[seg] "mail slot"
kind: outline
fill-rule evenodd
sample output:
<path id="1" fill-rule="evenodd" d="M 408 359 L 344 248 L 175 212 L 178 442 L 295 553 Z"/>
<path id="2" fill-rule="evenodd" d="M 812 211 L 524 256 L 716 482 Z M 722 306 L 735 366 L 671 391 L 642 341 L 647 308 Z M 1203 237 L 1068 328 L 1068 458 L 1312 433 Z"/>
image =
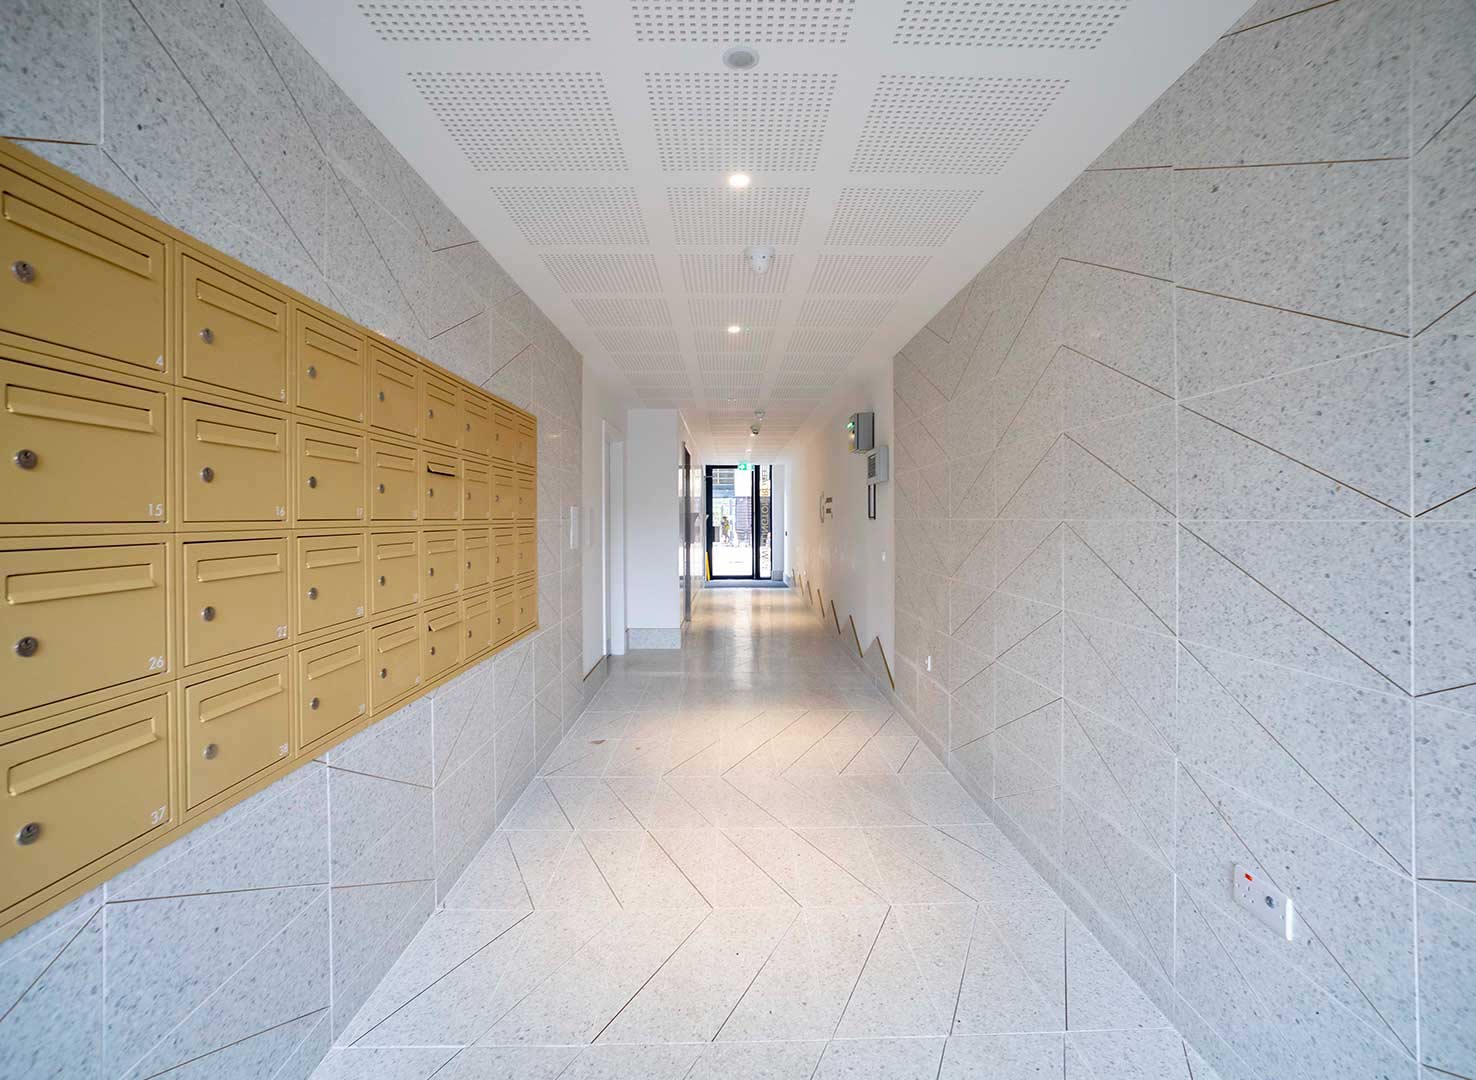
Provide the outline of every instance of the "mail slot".
<path id="1" fill-rule="evenodd" d="M 366 715 L 368 699 L 369 660 L 367 635 L 361 631 L 348 637 L 300 649 L 297 653 L 299 747 L 308 748 L 327 736 Z"/>
<path id="2" fill-rule="evenodd" d="M 166 395 L 161 392 L 0 359 L 0 414 L 4 419 L 5 452 L 10 461 L 0 463 L 0 521 L 8 523 L 160 523 L 166 513 Z"/>
<path id="3" fill-rule="evenodd" d="M 108 213 L 99 205 L 69 196 L 0 167 L 0 248 L 9 267 L 0 279 L 0 306 L 6 331 L 74 349 L 111 365 L 166 377 L 165 244 L 161 236 L 148 234 Z"/>
<path id="4" fill-rule="evenodd" d="M 463 647 L 463 622 L 460 603 L 454 603 L 425 612 L 424 617 L 426 630 L 424 639 L 425 645 L 424 671 L 426 680 L 433 680 L 460 664 Z"/>
<path id="5" fill-rule="evenodd" d="M 284 524 L 288 500 L 287 420 L 277 415 L 219 406 L 187 398 L 181 403 L 184 521 L 192 523 L 249 522 Z"/>
<path id="6" fill-rule="evenodd" d="M 470 659 L 487 650 L 494 644 L 493 623 L 493 597 L 489 594 L 484 593 L 474 597 L 468 597 L 463 602 L 463 617 L 465 641 L 465 659 Z"/>
<path id="7" fill-rule="evenodd" d="M 419 518 L 419 457 L 415 448 L 371 438 L 369 446 L 371 461 L 369 498 L 372 519 L 376 521 L 413 521 Z"/>
<path id="8" fill-rule="evenodd" d="M 371 613 L 377 615 L 418 602 L 420 595 L 420 535 L 414 532 L 370 533 L 371 561 L 370 576 Z"/>
<path id="9" fill-rule="evenodd" d="M 492 557 L 491 536 L 487 529 L 476 529 L 462 531 L 463 588 L 471 589 L 487 585 L 491 579 L 491 563 Z"/>
<path id="10" fill-rule="evenodd" d="M 428 601 L 455 593 L 462 587 L 459 535 L 455 531 L 424 532 L 426 574 L 422 591 L 424 600 Z"/>
<path id="11" fill-rule="evenodd" d="M 295 312 L 294 349 L 293 360 L 296 407 L 350 422 L 363 422 L 367 378 L 365 344 L 363 335 L 298 307 Z"/>
<path id="12" fill-rule="evenodd" d="M 185 807 L 193 808 L 290 756 L 290 658 L 283 655 L 225 674 L 185 684 L 183 694 Z"/>
<path id="13" fill-rule="evenodd" d="M 288 559 L 286 538 L 183 542 L 183 624 L 184 664 L 192 665 L 224 657 L 244 650 L 288 639 Z"/>
<path id="14" fill-rule="evenodd" d="M 0 581 L 4 602 L 0 604 L 0 656 L 0 713 L 11 713 L 149 676 L 167 679 L 168 656 L 167 549 L 163 542 L 120 546 L 42 547 L 30 550 L 0 551 Z"/>
<path id="15" fill-rule="evenodd" d="M 365 542 L 361 533 L 332 536 L 299 537 L 295 542 L 297 554 L 296 609 L 299 632 L 306 634 L 349 623 L 364 617 L 366 609 L 366 573 Z"/>
<path id="16" fill-rule="evenodd" d="M 420 663 L 421 659 L 419 618 L 413 615 L 371 630 L 371 664 L 370 679 L 371 709 L 376 711 L 408 693 L 421 683 Z"/>
<path id="17" fill-rule="evenodd" d="M 149 834 L 167 827 L 172 820 L 170 787 L 171 725 L 170 696 L 162 693 L 128 704 L 110 703 L 44 722 L 38 732 L 0 741 L 0 798 L 4 799 L 5 873 L 0 875 L 0 911 L 36 893 Z"/>
<path id="18" fill-rule="evenodd" d="M 356 521 L 364 518 L 365 458 L 365 441 L 362 435 L 299 424 L 296 428 L 297 463 L 297 516 L 299 521 L 343 520 Z"/>
<path id="19" fill-rule="evenodd" d="M 458 458 L 427 449 L 421 456 L 424 463 L 422 517 L 426 520 L 455 520 L 459 517 L 460 489 L 460 470 Z"/>
<path id="20" fill-rule="evenodd" d="M 518 576 L 530 575 L 536 573 L 537 533 L 536 527 L 520 527 L 516 531 L 516 548 L 515 571 Z"/>
<path id="21" fill-rule="evenodd" d="M 182 377 L 279 403 L 287 402 L 287 304 L 285 299 L 187 254 L 182 261 L 183 289 Z"/>

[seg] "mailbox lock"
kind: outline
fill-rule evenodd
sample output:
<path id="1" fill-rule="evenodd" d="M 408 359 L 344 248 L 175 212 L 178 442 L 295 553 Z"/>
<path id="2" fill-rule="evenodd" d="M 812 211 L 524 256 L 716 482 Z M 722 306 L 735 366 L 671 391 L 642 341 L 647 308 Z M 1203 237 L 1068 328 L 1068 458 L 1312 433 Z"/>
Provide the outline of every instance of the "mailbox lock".
<path id="1" fill-rule="evenodd" d="M 434 577 L 435 571 L 435 567 L 431 566 L 428 570 L 428 576 Z"/>
<path id="2" fill-rule="evenodd" d="M 311 379 L 315 379 L 317 375 L 317 370 L 315 366 L 309 365 L 306 370 L 307 377 Z"/>
<path id="3" fill-rule="evenodd" d="M 214 620 L 216 612 L 213 606 L 207 606 L 202 609 L 200 614 L 203 621 L 210 622 Z"/>
<path id="4" fill-rule="evenodd" d="M 200 329 L 199 336 L 201 341 L 207 345 L 212 344 L 215 338 L 213 331 L 208 327 Z"/>
<path id="5" fill-rule="evenodd" d="M 377 486 L 377 490 L 379 494 L 384 494 L 386 489 L 384 483 L 379 483 Z"/>
<path id="6" fill-rule="evenodd" d="M 22 469 L 27 470 L 34 469 L 38 461 L 38 457 L 36 453 L 29 449 L 21 449 L 15 453 L 13 459 L 15 464 Z"/>
<path id="7" fill-rule="evenodd" d="M 310 700 L 309 705 L 310 709 L 317 710 L 320 704 L 319 698 L 314 697 Z"/>
<path id="8" fill-rule="evenodd" d="M 434 417 L 434 409 L 427 409 L 427 417 L 433 419 Z"/>
<path id="9" fill-rule="evenodd" d="M 41 832 L 41 825 L 36 822 L 30 822 L 23 825 L 16 834 L 16 843 L 21 846 L 27 846 L 33 844 L 39 839 Z"/>
<path id="10" fill-rule="evenodd" d="M 35 655 L 39 647 L 39 643 L 38 639 L 32 636 L 24 636 L 17 641 L 14 647 L 15 654 L 23 658 L 28 658 Z"/>
<path id="11" fill-rule="evenodd" d="M 383 574 L 378 577 L 378 585 L 382 587 L 386 585 L 386 578 Z"/>
<path id="12" fill-rule="evenodd" d="M 27 284 L 34 282 L 36 275 L 34 265 L 24 260 L 15 260 L 10 267 L 13 274 L 20 282 Z"/>
<path id="13" fill-rule="evenodd" d="M 382 389 L 377 395 L 378 401 L 383 402 L 385 401 L 385 393 Z"/>
<path id="14" fill-rule="evenodd" d="M 432 657 L 436 655 L 436 646 L 432 645 L 429 648 L 429 653 Z"/>
<path id="15" fill-rule="evenodd" d="M 428 497 L 434 497 L 434 488 L 428 488 L 427 491 Z"/>
<path id="16" fill-rule="evenodd" d="M 200 479 L 207 484 L 213 481 L 215 474 L 212 467 L 206 466 L 200 470 Z"/>
<path id="17" fill-rule="evenodd" d="M 316 600 L 318 597 L 318 589 L 315 587 L 310 587 L 307 591 L 307 598 L 310 600 Z"/>
<path id="18" fill-rule="evenodd" d="M 379 672 L 379 676 L 382 680 L 387 678 L 388 673 L 386 668 L 381 668 Z"/>
<path id="19" fill-rule="evenodd" d="M 307 479 L 307 484 L 310 489 L 315 489 L 318 482 L 316 476 L 309 476 Z"/>
<path id="20" fill-rule="evenodd" d="M 212 760 L 216 758 L 218 754 L 218 746 L 214 743 L 209 743 L 204 747 L 202 752 L 203 756 L 206 760 Z"/>

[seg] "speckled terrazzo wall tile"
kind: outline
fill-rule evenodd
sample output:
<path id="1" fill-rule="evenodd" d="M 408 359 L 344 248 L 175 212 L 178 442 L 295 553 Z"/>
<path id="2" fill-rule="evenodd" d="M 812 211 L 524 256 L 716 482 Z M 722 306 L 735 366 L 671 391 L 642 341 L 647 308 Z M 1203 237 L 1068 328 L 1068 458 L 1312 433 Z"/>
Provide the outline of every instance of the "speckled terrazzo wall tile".
<path id="1" fill-rule="evenodd" d="M 1413 148 L 1418 151 L 1476 96 L 1476 65 L 1471 65 L 1469 43 L 1476 35 L 1476 5 L 1467 0 L 1416 0 L 1412 5 L 1412 35 L 1411 39 Z"/>
<path id="2" fill-rule="evenodd" d="M 1416 154 L 1412 166 L 1413 251 L 1412 256 L 1414 325 L 1420 332 L 1476 293 L 1476 173 L 1476 108 L 1469 104 Z"/>
<path id="3" fill-rule="evenodd" d="M 33 138 L 90 143 L 98 143 L 102 124 L 100 41 L 97 3 L 92 0 L 21 0 L 6 7 L 4 35 L 0 37 L 0 134 L 10 138 Z"/>
<path id="4" fill-rule="evenodd" d="M 1471 392 L 1476 383 L 1476 305 L 1468 302 L 1414 340 L 1411 356 L 1414 392 L 1413 405 L 1414 501 L 1416 513 L 1425 520 L 1476 520 L 1476 396 Z"/>
<path id="5" fill-rule="evenodd" d="M 1425 1062 L 1450 1074 L 1467 1075 L 1476 1071 L 1476 1002 L 1469 990 L 1476 977 L 1476 884 L 1467 881 L 1422 884 L 1418 891 L 1420 937 L 1422 1050 Z"/>
<path id="6" fill-rule="evenodd" d="M 4 942 L 0 950 L 0 1075 L 20 1077 L 69 1075 L 97 1080 L 103 1077 L 104 972 L 102 895 L 97 889 Z"/>
<path id="7" fill-rule="evenodd" d="M 1476 714 L 1476 587 L 1476 522 L 1417 521 L 1414 525 L 1413 591 L 1415 624 L 1414 689 L 1424 700 Z"/>
<path id="8" fill-rule="evenodd" d="M 1430 879 L 1476 880 L 1476 852 L 1469 843 L 1476 826 L 1476 793 L 1468 782 L 1476 763 L 1476 720 L 1469 715 L 1422 702 L 1415 708 L 1414 763 L 1415 829 L 1419 850 L 1421 875 Z"/>

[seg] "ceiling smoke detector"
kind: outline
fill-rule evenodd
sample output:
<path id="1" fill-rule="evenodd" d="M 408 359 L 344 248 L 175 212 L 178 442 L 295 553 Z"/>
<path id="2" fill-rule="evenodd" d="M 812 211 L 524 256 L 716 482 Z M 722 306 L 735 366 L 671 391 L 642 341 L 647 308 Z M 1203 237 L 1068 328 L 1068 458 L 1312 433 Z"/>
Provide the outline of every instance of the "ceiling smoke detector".
<path id="1" fill-rule="evenodd" d="M 774 247 L 757 244 L 746 249 L 745 253 L 749 261 L 753 274 L 762 276 L 768 272 L 774 255 Z"/>
<path id="2" fill-rule="evenodd" d="M 759 54 L 755 49 L 749 46 L 740 45 L 731 47 L 724 51 L 722 59 L 725 66 L 735 71 L 747 71 L 757 66 L 759 61 Z"/>

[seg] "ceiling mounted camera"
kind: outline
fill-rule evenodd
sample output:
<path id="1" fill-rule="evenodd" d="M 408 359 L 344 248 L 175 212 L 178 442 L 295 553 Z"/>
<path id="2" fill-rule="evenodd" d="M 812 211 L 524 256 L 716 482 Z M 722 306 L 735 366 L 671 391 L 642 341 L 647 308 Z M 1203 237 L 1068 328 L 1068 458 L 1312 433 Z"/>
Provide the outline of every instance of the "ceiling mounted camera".
<path id="1" fill-rule="evenodd" d="M 762 275 L 768 272 L 774 253 L 773 247 L 765 245 L 757 245 L 748 247 L 745 253 L 750 263 L 752 271 L 757 275 Z"/>

